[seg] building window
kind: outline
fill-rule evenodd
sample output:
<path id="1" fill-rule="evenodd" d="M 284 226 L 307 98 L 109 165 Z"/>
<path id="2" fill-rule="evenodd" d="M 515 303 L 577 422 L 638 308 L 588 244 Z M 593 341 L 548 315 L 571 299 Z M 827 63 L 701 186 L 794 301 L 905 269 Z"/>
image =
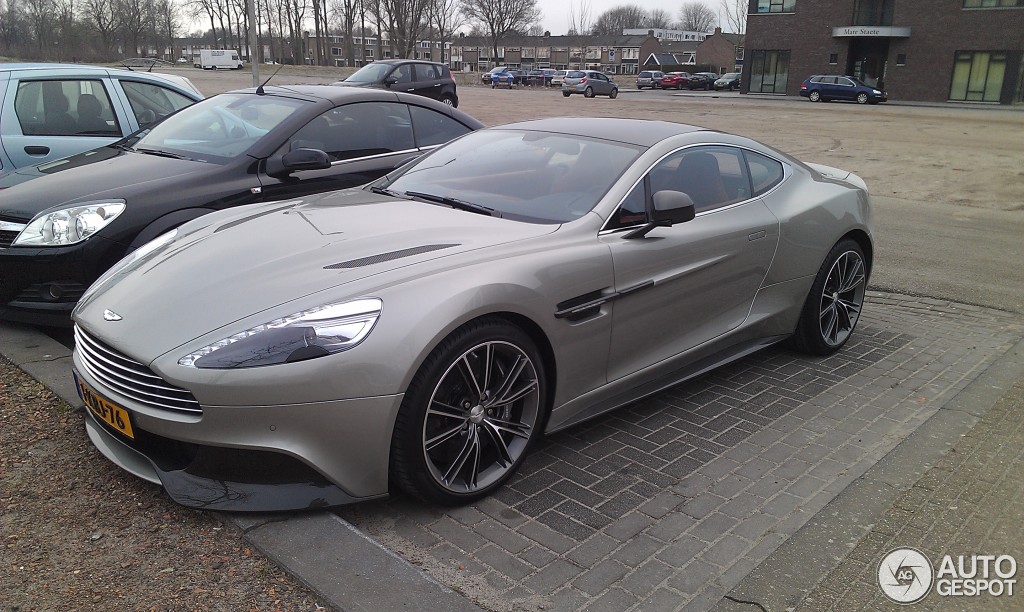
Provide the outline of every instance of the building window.
<path id="1" fill-rule="evenodd" d="M 905 66 L 907 57 L 906 54 L 897 54 L 896 65 L 899 66 Z"/>
<path id="2" fill-rule="evenodd" d="M 364 57 L 369 58 L 373 58 L 374 56 L 374 50 L 372 49 L 364 49 Z"/>
<path id="3" fill-rule="evenodd" d="M 341 48 L 339 47 L 332 47 L 331 50 L 331 54 L 335 56 L 341 56 L 343 53 Z"/>
<path id="4" fill-rule="evenodd" d="M 895 0 L 858 0 L 855 6 L 853 25 L 876 26 L 892 26 Z"/>
<path id="5" fill-rule="evenodd" d="M 999 102 L 1007 65 L 1007 52 L 972 51 L 956 51 L 949 100 L 957 101 Z"/>
<path id="6" fill-rule="evenodd" d="M 963 4 L 964 8 L 1003 8 L 1024 7 L 1024 0 L 964 0 Z"/>
<path id="7" fill-rule="evenodd" d="M 788 78 L 788 66 L 790 59 L 790 50 L 753 50 L 751 60 L 751 78 L 749 92 L 754 93 L 775 93 L 782 94 L 786 93 Z"/>
<path id="8" fill-rule="evenodd" d="M 795 11 L 795 4 L 796 0 L 757 0 L 757 13 L 791 13 Z"/>
<path id="9" fill-rule="evenodd" d="M 838 54 L 836 53 L 830 53 L 829 55 L 829 59 L 828 63 L 831 65 L 837 65 L 838 63 Z"/>

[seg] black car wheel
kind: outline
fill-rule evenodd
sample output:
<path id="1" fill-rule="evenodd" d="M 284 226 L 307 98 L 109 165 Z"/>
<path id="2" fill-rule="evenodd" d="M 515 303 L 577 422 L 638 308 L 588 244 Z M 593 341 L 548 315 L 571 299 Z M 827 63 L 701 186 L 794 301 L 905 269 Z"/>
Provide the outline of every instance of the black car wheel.
<path id="1" fill-rule="evenodd" d="M 813 355 L 828 355 L 842 347 L 852 333 L 859 319 L 865 295 L 867 282 L 867 269 L 865 256 L 859 245 L 853 240 L 843 239 L 832 248 L 819 270 L 803 308 L 797 328 L 791 339 L 792 345 L 799 350 Z"/>
<path id="2" fill-rule="evenodd" d="M 391 476 L 402 489 L 428 501 L 450 505 L 470 502 L 490 494 L 512 476 L 524 459 L 533 441 L 539 436 L 544 414 L 547 389 L 541 355 L 530 337 L 519 328 L 501 319 L 491 318 L 472 322 L 455 331 L 431 352 L 409 386 L 396 421 L 391 450 Z"/>
<path id="3" fill-rule="evenodd" d="M 868 102 L 869 98 L 867 93 L 862 92 L 857 95 L 856 100 L 857 104 L 865 104 Z"/>
<path id="4" fill-rule="evenodd" d="M 593 98 L 595 94 L 592 88 L 593 87 L 587 87 L 585 91 L 584 92 L 584 96 L 587 98 Z"/>
<path id="5" fill-rule="evenodd" d="M 609 98 L 611 99 L 615 99 L 616 98 L 618 93 L 618 89 L 617 88 L 613 88 L 609 94 Z"/>
<path id="6" fill-rule="evenodd" d="M 441 98 L 441 102 L 449 106 L 455 107 L 457 106 L 455 102 L 453 97 L 449 95 L 446 95 Z"/>
<path id="7" fill-rule="evenodd" d="M 814 102 L 819 102 L 821 101 L 821 97 L 820 92 L 816 91 L 811 91 L 808 96 L 809 101 Z"/>
<path id="8" fill-rule="evenodd" d="M 563 91 L 562 93 L 563 97 L 570 97 L 570 92 Z"/>

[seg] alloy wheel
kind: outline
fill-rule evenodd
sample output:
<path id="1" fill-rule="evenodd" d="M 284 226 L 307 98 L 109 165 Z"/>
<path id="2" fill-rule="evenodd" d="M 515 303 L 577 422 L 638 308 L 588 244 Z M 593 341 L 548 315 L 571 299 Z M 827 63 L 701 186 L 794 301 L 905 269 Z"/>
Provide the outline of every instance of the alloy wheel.
<path id="1" fill-rule="evenodd" d="M 853 331 L 862 309 L 866 286 L 865 264 L 860 254 L 854 251 L 847 251 L 838 257 L 829 272 L 823 287 L 820 303 L 819 320 L 819 327 L 822 339 L 828 345 L 834 347 L 842 345 Z"/>

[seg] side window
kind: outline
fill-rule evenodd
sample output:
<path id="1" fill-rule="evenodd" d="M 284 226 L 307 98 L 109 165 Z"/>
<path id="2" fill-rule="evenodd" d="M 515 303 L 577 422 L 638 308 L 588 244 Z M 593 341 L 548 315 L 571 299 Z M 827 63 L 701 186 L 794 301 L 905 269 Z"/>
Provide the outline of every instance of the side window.
<path id="1" fill-rule="evenodd" d="M 391 73 L 390 77 L 397 80 L 397 84 L 405 84 L 413 82 L 413 66 L 410 64 L 401 64 Z"/>
<path id="2" fill-rule="evenodd" d="M 426 147 L 439 145 L 471 131 L 471 129 L 452 118 L 433 110 L 417 106 L 408 106 L 411 113 L 413 130 L 417 147 Z"/>
<path id="3" fill-rule="evenodd" d="M 96 80 L 47 80 L 43 81 L 24 81 L 19 84 L 15 100 L 15 108 L 23 135 L 74 135 L 119 136 L 121 132 L 103 82 Z"/>
<path id="4" fill-rule="evenodd" d="M 646 179 L 639 182 L 630 192 L 606 224 L 604 229 L 611 230 L 637 226 L 648 223 Z"/>
<path id="5" fill-rule="evenodd" d="M 193 103 L 191 99 L 170 89 L 158 85 L 121 79 L 120 83 L 129 101 L 132 110 L 141 129 L 174 112 Z"/>
<path id="6" fill-rule="evenodd" d="M 416 80 L 420 81 L 437 80 L 441 78 L 439 74 L 436 66 L 428 64 L 420 64 L 415 65 L 416 73 Z"/>
<path id="7" fill-rule="evenodd" d="M 854 87 L 854 83 L 850 80 L 845 78 L 837 78 L 837 84 L 844 86 L 850 87 Z"/>
<path id="8" fill-rule="evenodd" d="M 369 102 L 352 104 L 335 108 L 321 115 L 299 130 L 289 142 L 290 151 L 300 147 L 320 149 L 327 152 L 332 161 L 339 161 L 406 150 L 415 149 L 412 124 L 406 104 Z"/>
<path id="9" fill-rule="evenodd" d="M 693 200 L 697 213 L 750 198 L 749 177 L 740 151 L 731 147 L 703 146 L 684 149 L 673 154 L 661 161 L 649 172 L 652 193 L 662 190 L 672 190 L 684 192 Z"/>
<path id="10" fill-rule="evenodd" d="M 781 182 L 784 177 L 784 169 L 781 163 L 775 160 L 751 151 L 744 151 L 744 156 L 748 165 L 754 197 L 762 195 Z"/>

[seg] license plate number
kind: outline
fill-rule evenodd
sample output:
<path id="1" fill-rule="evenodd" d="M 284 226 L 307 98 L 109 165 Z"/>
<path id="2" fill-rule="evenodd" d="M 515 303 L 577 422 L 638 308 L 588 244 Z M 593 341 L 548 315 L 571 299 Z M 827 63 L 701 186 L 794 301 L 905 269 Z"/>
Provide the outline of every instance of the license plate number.
<path id="1" fill-rule="evenodd" d="M 89 409 L 97 418 L 129 438 L 134 439 L 134 434 L 129 413 L 124 409 L 106 399 L 94 391 L 76 375 L 76 380 L 82 400 Z"/>

